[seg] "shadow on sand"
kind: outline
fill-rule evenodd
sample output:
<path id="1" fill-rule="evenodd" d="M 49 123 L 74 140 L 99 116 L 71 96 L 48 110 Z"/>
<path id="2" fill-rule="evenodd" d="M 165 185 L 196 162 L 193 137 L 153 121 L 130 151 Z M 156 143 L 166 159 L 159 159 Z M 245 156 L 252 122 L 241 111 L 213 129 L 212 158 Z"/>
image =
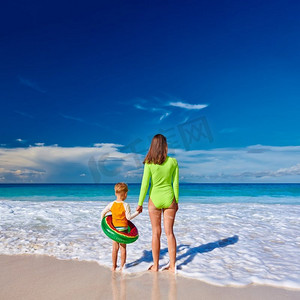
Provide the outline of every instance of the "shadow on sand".
<path id="1" fill-rule="evenodd" d="M 237 235 L 213 242 L 197 246 L 198 247 L 191 247 L 190 245 L 182 244 L 177 246 L 177 252 L 178 254 L 176 258 L 178 265 L 177 266 L 178 269 L 181 269 L 183 265 L 186 265 L 192 261 L 198 253 L 204 253 L 212 251 L 217 248 L 221 248 L 237 243 L 239 239 Z M 126 264 L 126 267 L 129 268 L 137 265 L 143 262 L 150 263 L 153 261 L 152 256 L 152 250 L 144 250 L 142 256 L 138 259 L 130 263 Z M 168 250 L 169 249 L 165 248 L 160 250 L 160 259 L 164 258 L 164 256 L 168 254 Z M 185 251 L 182 255 L 179 253 Z M 178 263 L 178 262 L 182 260 L 184 262 Z"/>

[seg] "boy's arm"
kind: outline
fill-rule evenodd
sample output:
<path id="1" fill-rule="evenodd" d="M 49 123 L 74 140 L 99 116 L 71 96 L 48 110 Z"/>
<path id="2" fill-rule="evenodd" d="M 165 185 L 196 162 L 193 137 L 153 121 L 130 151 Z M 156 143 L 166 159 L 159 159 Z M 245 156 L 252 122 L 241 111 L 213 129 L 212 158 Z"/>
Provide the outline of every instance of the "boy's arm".
<path id="1" fill-rule="evenodd" d="M 136 217 L 139 213 L 140 212 L 136 211 L 132 214 L 131 215 L 131 210 L 129 204 L 127 203 L 122 203 L 124 204 L 126 219 L 129 220 L 130 220 Z"/>
<path id="2" fill-rule="evenodd" d="M 108 213 L 110 211 L 112 206 L 113 202 L 110 203 L 102 210 L 101 215 L 101 221 L 103 219 L 107 212 Z"/>

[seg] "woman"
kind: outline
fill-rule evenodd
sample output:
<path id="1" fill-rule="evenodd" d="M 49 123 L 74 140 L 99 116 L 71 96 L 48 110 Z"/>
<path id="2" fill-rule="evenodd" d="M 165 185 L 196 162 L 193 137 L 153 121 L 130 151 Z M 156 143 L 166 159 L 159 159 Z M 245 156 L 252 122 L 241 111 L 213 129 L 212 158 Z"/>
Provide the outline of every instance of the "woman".
<path id="1" fill-rule="evenodd" d="M 153 265 L 148 269 L 154 271 L 158 271 L 159 267 L 160 242 L 161 232 L 161 214 L 163 213 L 164 228 L 167 238 L 170 261 L 169 267 L 167 269 L 172 272 L 175 272 L 176 252 L 176 240 L 173 231 L 175 216 L 178 209 L 179 185 L 179 172 L 177 160 L 168 156 L 167 154 L 168 148 L 166 139 L 162 134 L 158 134 L 153 137 L 150 148 L 144 160 L 144 170 L 137 210 L 141 213 L 143 203 L 147 193 L 150 177 L 151 179 L 151 186 L 149 194 L 149 200 L 148 207 L 152 228 L 152 245 Z M 173 181 L 173 189 L 172 186 L 172 179 Z"/>

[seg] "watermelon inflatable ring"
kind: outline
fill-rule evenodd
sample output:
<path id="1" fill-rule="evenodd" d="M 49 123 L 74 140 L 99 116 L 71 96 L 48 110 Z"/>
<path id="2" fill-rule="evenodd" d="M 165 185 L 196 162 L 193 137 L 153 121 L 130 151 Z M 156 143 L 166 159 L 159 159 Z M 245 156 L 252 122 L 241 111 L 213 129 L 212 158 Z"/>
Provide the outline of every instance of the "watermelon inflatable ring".
<path id="1" fill-rule="evenodd" d="M 113 225 L 112 221 L 112 217 L 113 216 L 109 215 L 105 217 L 104 217 L 101 222 L 101 226 L 104 233 L 111 239 L 119 243 L 125 244 L 129 244 L 135 242 L 138 238 L 139 237 L 137 228 L 135 226 L 131 221 L 128 221 L 128 232 L 122 232 L 117 230 Z"/>

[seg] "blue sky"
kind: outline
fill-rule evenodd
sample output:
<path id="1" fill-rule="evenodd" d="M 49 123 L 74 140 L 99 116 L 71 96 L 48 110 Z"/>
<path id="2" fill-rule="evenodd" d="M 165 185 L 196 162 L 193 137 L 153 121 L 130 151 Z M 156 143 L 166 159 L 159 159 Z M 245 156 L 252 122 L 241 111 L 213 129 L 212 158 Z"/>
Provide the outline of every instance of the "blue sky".
<path id="1" fill-rule="evenodd" d="M 151 137 L 158 132 L 167 135 L 171 154 L 177 158 L 181 167 L 181 180 L 197 182 L 299 182 L 300 169 L 299 157 L 300 63 L 300 5 L 298 1 L 82 1 L 72 3 L 65 1 L 15 1 L 3 5 L 0 14 L 0 123 L 0 182 L 114 182 L 119 179 L 139 183 L 142 170 L 140 162 L 145 154 Z M 102 160 L 108 172 L 101 168 Z"/>

